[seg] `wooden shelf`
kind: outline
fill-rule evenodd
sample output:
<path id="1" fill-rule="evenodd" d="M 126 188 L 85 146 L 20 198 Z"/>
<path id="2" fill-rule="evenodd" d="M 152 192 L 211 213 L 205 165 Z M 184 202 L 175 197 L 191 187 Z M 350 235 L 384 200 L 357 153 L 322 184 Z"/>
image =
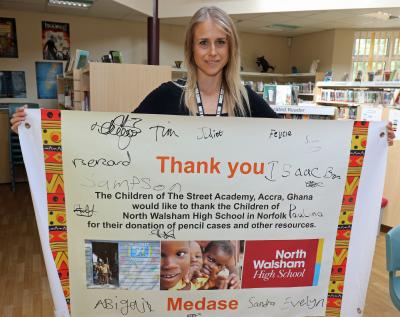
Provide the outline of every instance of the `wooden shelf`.
<path id="1" fill-rule="evenodd" d="M 382 89 L 387 88 L 400 88 L 400 82 L 393 82 L 388 81 L 384 82 L 344 82 L 336 81 L 326 82 L 320 81 L 316 83 L 316 86 L 320 88 L 378 88 Z"/>
<path id="2" fill-rule="evenodd" d="M 248 77 L 273 78 L 279 78 L 277 77 L 284 78 L 294 78 L 311 77 L 315 77 L 316 74 L 314 73 L 299 73 L 291 74 L 271 73 L 251 72 L 240 72 L 241 76 Z"/>
<path id="3" fill-rule="evenodd" d="M 316 73 L 295 73 L 291 74 L 273 73 L 250 72 L 249 72 L 240 72 L 241 77 L 247 77 L 268 78 L 300 78 L 309 77 L 311 78 L 316 76 Z M 183 68 L 180 68 L 172 67 L 172 73 L 179 73 L 179 74 L 188 72 L 187 71 L 187 70 Z"/>
<path id="4" fill-rule="evenodd" d="M 346 106 L 358 106 L 362 104 L 360 103 L 349 102 L 343 101 L 331 101 L 317 100 L 316 103 L 321 104 L 325 104 Z M 365 105 L 367 105 L 366 103 Z M 370 105 L 369 103 L 368 105 Z"/>

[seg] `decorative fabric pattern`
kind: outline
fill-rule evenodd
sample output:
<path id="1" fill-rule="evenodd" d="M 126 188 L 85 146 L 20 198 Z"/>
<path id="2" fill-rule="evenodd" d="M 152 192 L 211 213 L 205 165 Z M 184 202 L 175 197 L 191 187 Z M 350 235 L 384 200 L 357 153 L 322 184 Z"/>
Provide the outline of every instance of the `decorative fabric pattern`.
<path id="1" fill-rule="evenodd" d="M 48 212 L 50 246 L 64 293 L 68 306 L 70 305 L 70 297 L 67 240 L 66 212 L 65 203 L 62 158 L 61 135 L 61 114 L 60 110 L 41 109 L 42 129 L 42 133 L 47 192 Z"/>
<path id="2" fill-rule="evenodd" d="M 327 302 L 326 316 L 340 316 L 341 309 L 345 275 L 347 262 L 349 244 L 353 219 L 360 177 L 366 148 L 369 122 L 354 122 L 348 170 L 342 204 L 339 218 L 335 248 L 333 259 L 330 282 L 328 293 Z"/>

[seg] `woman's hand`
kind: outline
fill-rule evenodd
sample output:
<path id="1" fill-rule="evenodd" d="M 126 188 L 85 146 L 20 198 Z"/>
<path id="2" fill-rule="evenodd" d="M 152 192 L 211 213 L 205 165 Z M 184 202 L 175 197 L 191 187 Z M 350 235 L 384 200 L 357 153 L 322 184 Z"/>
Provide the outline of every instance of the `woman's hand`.
<path id="1" fill-rule="evenodd" d="M 11 126 L 11 130 L 18 134 L 18 127 L 21 123 L 21 122 L 25 121 L 26 117 L 26 113 L 25 110 L 27 107 L 27 105 L 25 105 L 17 109 L 16 112 L 13 114 L 11 119 L 10 120 Z"/>
<path id="2" fill-rule="evenodd" d="M 395 134 L 394 130 L 393 129 L 392 122 L 389 122 L 386 127 L 387 133 L 387 141 L 389 146 L 392 146 L 394 144 Z"/>

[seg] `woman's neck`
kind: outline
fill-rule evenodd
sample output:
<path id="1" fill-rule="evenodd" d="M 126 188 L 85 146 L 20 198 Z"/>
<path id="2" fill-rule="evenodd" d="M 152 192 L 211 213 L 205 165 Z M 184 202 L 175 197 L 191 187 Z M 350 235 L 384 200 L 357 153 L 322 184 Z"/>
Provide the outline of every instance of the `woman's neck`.
<path id="1" fill-rule="evenodd" d="M 222 73 L 219 74 L 215 76 L 208 76 L 203 73 L 199 70 L 197 73 L 197 80 L 199 89 L 202 94 L 210 96 L 210 95 L 214 95 L 220 91 L 222 79 Z"/>

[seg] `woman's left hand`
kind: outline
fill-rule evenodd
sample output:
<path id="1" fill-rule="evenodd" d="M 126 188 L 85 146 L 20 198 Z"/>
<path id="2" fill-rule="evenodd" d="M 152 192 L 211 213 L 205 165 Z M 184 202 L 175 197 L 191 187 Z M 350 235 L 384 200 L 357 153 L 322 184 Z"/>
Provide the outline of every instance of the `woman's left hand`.
<path id="1" fill-rule="evenodd" d="M 386 127 L 387 133 L 387 141 L 389 146 L 392 146 L 394 143 L 395 135 L 395 131 L 394 133 L 392 122 L 389 122 Z"/>

